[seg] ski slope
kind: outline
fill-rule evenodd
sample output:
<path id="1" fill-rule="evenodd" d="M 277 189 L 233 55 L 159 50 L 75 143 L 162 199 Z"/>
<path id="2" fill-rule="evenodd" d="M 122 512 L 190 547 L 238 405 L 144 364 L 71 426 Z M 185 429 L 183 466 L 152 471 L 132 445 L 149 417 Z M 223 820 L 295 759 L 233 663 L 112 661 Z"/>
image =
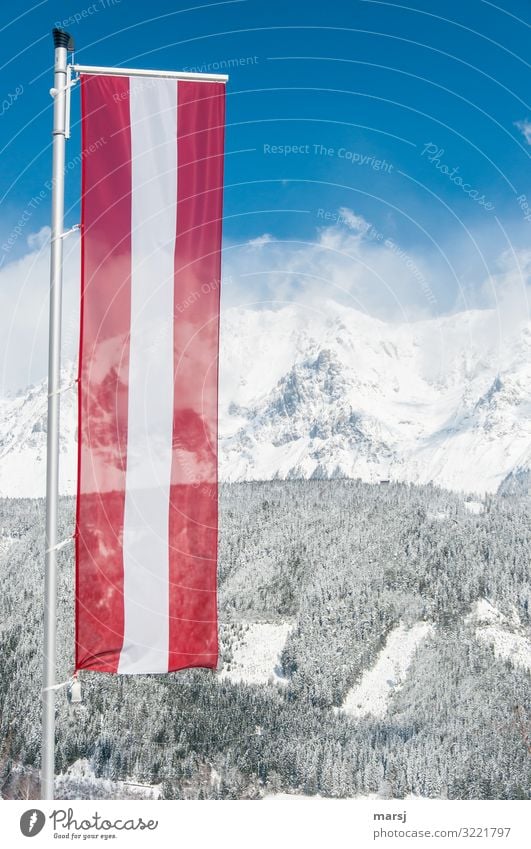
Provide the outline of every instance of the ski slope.
<path id="1" fill-rule="evenodd" d="M 503 614 L 486 599 L 480 599 L 467 620 L 474 625 L 476 638 L 481 642 L 492 647 L 497 658 L 511 661 L 514 665 L 519 666 L 531 672 L 531 640 L 530 635 L 522 626 L 515 609 L 509 617 Z"/>
<path id="2" fill-rule="evenodd" d="M 433 630 L 433 626 L 426 622 L 418 622 L 410 628 L 400 625 L 390 632 L 385 645 L 372 668 L 364 672 L 360 681 L 348 693 L 342 706 L 342 711 L 351 717 L 360 718 L 369 714 L 376 718 L 382 718 L 386 715 L 390 698 L 403 683 L 407 674 L 413 656 L 418 646 Z"/>
<path id="3" fill-rule="evenodd" d="M 219 674 L 220 678 L 226 678 L 234 682 L 242 682 L 252 684 L 266 684 L 270 682 L 287 683 L 280 673 L 280 656 L 291 628 L 291 622 L 282 623 L 248 623 L 243 638 L 232 646 L 233 658 L 230 664 L 224 667 Z"/>

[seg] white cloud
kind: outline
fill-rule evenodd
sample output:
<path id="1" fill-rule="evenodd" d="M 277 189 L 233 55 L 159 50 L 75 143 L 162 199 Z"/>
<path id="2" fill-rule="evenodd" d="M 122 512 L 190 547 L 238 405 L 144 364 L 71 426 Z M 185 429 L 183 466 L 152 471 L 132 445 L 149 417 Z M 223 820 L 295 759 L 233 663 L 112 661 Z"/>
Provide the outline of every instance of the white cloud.
<path id="1" fill-rule="evenodd" d="M 523 250 L 508 250 L 503 252 L 498 259 L 488 280 L 482 285 L 483 302 L 497 311 L 500 326 L 514 326 L 522 320 L 529 319 L 531 300 L 531 249 Z"/>
<path id="2" fill-rule="evenodd" d="M 520 130 L 526 141 L 528 145 L 531 145 L 531 121 L 527 119 L 521 121 L 515 122 L 515 126 Z"/>
<path id="3" fill-rule="evenodd" d="M 355 214 L 353 211 L 346 207 L 341 207 L 339 210 L 339 214 L 344 223 L 353 230 L 362 234 L 367 233 L 371 226 L 367 220 L 361 215 Z"/>
<path id="4" fill-rule="evenodd" d="M 251 247 L 255 247 L 259 248 L 274 241 L 272 234 L 266 233 L 262 235 L 253 239 L 249 240 L 247 244 Z"/>
<path id="5" fill-rule="evenodd" d="M 440 313 L 488 306 L 498 310 L 501 322 L 529 316 L 528 297 L 531 267 L 531 253 L 514 249 L 498 249 L 490 230 L 482 238 L 492 247 L 490 261 L 463 236 L 463 243 L 453 239 L 448 257 L 443 245 L 435 244 L 428 249 L 411 248 L 398 243 L 391 230 L 385 233 L 354 210 L 342 206 L 326 222 L 316 215 L 314 240 L 279 239 L 266 232 L 243 244 L 226 244 L 223 261 L 222 309 L 248 305 L 254 308 L 296 302 L 322 311 L 331 300 L 388 321 L 412 321 Z M 6 391 L 15 391 L 45 377 L 47 369 L 49 254 L 44 229 L 28 238 L 31 253 L 0 268 L 0 396 Z M 78 339 L 80 272 L 79 237 L 76 233 L 65 241 L 62 348 L 65 360 L 76 357 Z M 458 273 L 460 267 L 465 269 L 467 275 Z"/>
<path id="6" fill-rule="evenodd" d="M 41 239 L 31 239 L 32 252 L 20 259 L 6 264 L 0 271 L 0 396 L 9 391 L 15 391 L 41 379 L 47 375 L 49 286 L 49 251 L 47 247 L 36 248 Z M 64 248 L 62 350 L 65 359 L 72 359 L 77 352 L 80 280 L 79 236 L 73 234 L 65 241 Z"/>
<path id="7" fill-rule="evenodd" d="M 523 318 L 529 317 L 531 300 L 528 255 L 520 246 L 525 244 L 524 223 L 516 221 L 507 226 L 511 241 L 501 234 L 495 222 L 480 222 L 476 228 L 454 233 L 451 242 L 434 239 L 421 247 L 400 242 L 395 235 L 392 223 L 376 226 L 355 210 L 343 207 L 316 216 L 316 237 L 312 240 L 277 239 L 267 243 L 258 254 L 248 245 L 227 245 L 224 258 L 223 308 L 243 305 L 262 306 L 292 302 L 303 303 L 317 309 L 330 299 L 386 321 L 411 321 L 471 309 L 493 308 L 499 312 L 501 323 L 518 313 Z"/>
<path id="8" fill-rule="evenodd" d="M 304 301 L 317 305 L 324 300 L 333 299 L 384 319 L 405 319 L 430 315 L 437 311 L 437 295 L 432 292 L 429 281 L 433 277 L 429 268 L 429 258 L 403 250 L 358 213 L 343 206 L 335 212 L 316 220 L 316 238 L 312 241 L 259 239 L 263 250 L 257 255 L 253 240 L 245 245 L 228 246 L 224 258 L 224 270 L 228 285 L 223 289 L 224 306 L 277 302 Z M 323 220 L 326 226 L 319 226 Z"/>
<path id="9" fill-rule="evenodd" d="M 51 229 L 49 226 L 43 226 L 38 232 L 29 234 L 27 238 L 27 246 L 33 251 L 42 249 L 50 241 Z"/>

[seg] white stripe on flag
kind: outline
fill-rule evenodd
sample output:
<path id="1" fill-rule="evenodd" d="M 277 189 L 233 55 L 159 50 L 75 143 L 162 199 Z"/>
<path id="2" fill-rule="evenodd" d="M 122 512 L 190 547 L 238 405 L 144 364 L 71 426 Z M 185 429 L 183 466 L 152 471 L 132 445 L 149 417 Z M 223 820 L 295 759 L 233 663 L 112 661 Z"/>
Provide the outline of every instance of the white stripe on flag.
<path id="1" fill-rule="evenodd" d="M 129 366 L 127 464 L 123 540 L 124 583 L 124 639 L 118 667 L 118 673 L 167 672 L 169 645 L 169 540 L 168 533 L 170 482 L 172 458 L 173 398 L 173 337 L 174 255 L 176 230 L 177 182 L 177 84 L 175 80 L 157 80 L 156 85 L 147 86 L 144 79 L 131 77 L 130 82 L 132 173 L 131 322 Z"/>

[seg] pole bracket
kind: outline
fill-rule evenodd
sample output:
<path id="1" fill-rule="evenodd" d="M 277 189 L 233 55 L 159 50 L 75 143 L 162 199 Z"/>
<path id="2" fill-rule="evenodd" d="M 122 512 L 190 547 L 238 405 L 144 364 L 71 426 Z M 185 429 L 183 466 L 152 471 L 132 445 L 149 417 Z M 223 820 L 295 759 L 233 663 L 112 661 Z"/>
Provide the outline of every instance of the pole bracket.
<path id="1" fill-rule="evenodd" d="M 52 237 L 50 241 L 51 242 L 57 241 L 57 240 L 65 238 L 72 233 L 81 229 L 81 225 L 80 224 L 76 224 L 68 230 L 61 233 L 57 236 Z"/>
<path id="2" fill-rule="evenodd" d="M 50 547 L 45 550 L 45 554 L 49 554 L 53 551 L 59 551 L 75 539 L 75 535 L 72 536 L 63 540 L 55 545 Z"/>
<path id="3" fill-rule="evenodd" d="M 59 395 L 75 387 L 79 382 L 79 378 L 76 378 L 74 381 L 48 394 L 48 398 L 55 396 L 55 395 Z"/>
<path id="4" fill-rule="evenodd" d="M 55 691 L 60 689 L 64 687 L 72 686 L 75 682 L 77 678 L 76 673 L 72 673 L 69 678 L 65 681 L 51 685 L 47 687 L 42 688 L 41 692 L 44 693 L 48 691 Z"/>
<path id="5" fill-rule="evenodd" d="M 66 139 L 70 139 L 70 112 L 71 90 L 75 84 L 76 85 L 80 78 L 79 74 L 73 77 L 72 76 L 73 65 L 68 63 L 66 70 L 66 75 L 67 79 L 65 85 L 59 88 L 52 87 L 50 90 L 50 95 L 54 98 L 61 92 L 66 92 L 65 115 L 65 121 L 64 134 Z"/>

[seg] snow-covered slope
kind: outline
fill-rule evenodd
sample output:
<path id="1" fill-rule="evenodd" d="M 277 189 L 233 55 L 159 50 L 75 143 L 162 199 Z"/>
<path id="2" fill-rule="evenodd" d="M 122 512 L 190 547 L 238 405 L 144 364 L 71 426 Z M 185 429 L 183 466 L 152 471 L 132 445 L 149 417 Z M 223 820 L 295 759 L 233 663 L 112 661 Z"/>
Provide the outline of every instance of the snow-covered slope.
<path id="1" fill-rule="evenodd" d="M 423 640 L 433 632 L 433 626 L 426 622 L 419 622 L 409 628 L 399 625 L 388 635 L 385 646 L 380 653 L 373 667 L 365 671 L 360 681 L 349 691 L 341 709 L 346 713 L 354 717 L 361 717 L 368 714 L 381 719 L 386 715 L 389 699 L 403 684 L 415 651 Z"/>
<path id="2" fill-rule="evenodd" d="M 273 310 L 233 309 L 223 314 L 220 371 L 220 474 L 226 480 L 348 476 L 374 481 L 386 478 L 424 483 L 432 480 L 446 487 L 474 492 L 493 491 L 513 472 L 521 477 L 531 465 L 531 322 L 517 322 L 504 329 L 494 311 L 472 311 L 413 323 L 389 324 L 329 301 L 318 311 L 292 305 Z M 46 387 L 44 383 L 0 402 L 0 495 L 44 495 Z M 76 435 L 75 390 L 62 394 L 61 491 L 74 491 Z M 72 381 L 71 368 L 64 382 Z"/>
<path id="3" fill-rule="evenodd" d="M 47 384 L 45 380 L 38 385 L 29 387 L 12 398 L 0 399 L 0 495 L 15 497 L 40 497 L 45 496 L 47 419 Z M 63 369 L 62 386 L 70 387 L 61 393 L 60 474 L 60 491 L 65 494 L 73 493 L 76 485 L 77 439 L 77 397 L 75 385 L 75 368 L 72 363 Z"/>
<path id="4" fill-rule="evenodd" d="M 531 672 L 531 634 L 521 623 L 517 611 L 513 611 L 511 616 L 505 616 L 499 611 L 486 599 L 480 599 L 467 620 L 474 625 L 477 639 L 493 648 L 496 657 L 506 660 Z"/>
<path id="5" fill-rule="evenodd" d="M 221 678 L 228 678 L 234 682 L 242 681 L 253 684 L 266 684 L 271 681 L 279 683 L 287 683 L 280 673 L 280 656 L 285 645 L 291 626 L 290 622 L 268 623 L 257 623 L 249 622 L 242 626 L 243 632 L 238 640 L 233 639 L 231 646 L 231 662 L 224 665 L 219 674 Z"/>

